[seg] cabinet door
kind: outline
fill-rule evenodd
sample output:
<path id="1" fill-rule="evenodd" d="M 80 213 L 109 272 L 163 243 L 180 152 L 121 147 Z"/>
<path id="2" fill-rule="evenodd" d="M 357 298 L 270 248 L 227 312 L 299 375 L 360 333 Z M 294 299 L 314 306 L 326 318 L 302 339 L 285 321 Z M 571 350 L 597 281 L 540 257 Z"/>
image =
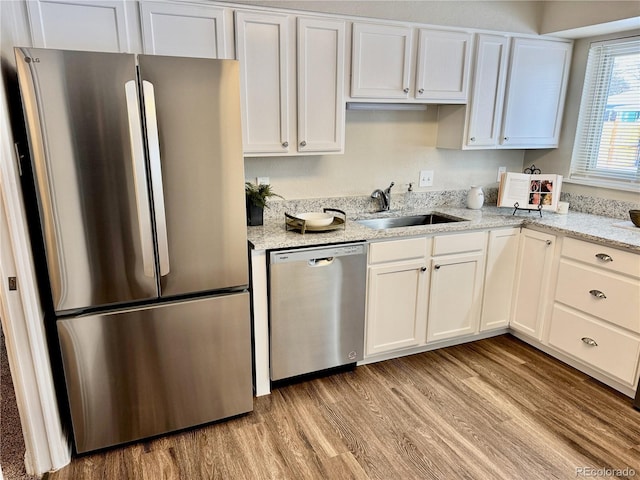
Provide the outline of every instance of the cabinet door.
<path id="1" fill-rule="evenodd" d="M 503 115 L 500 145 L 507 148 L 544 147 L 557 147 L 565 98 L 571 55 L 571 44 L 560 42 L 518 38 L 513 40 L 510 71 L 506 89 L 506 95 Z"/>
<path id="2" fill-rule="evenodd" d="M 289 53 L 287 47 L 289 36 L 288 15 L 260 13 L 245 11 L 235 11 L 236 35 L 236 50 L 237 58 L 240 62 L 241 100 L 244 150 L 245 155 L 260 153 L 285 154 L 289 151 L 289 85 L 287 76 L 289 71 Z"/>
<path id="3" fill-rule="evenodd" d="M 298 124 L 298 152 L 339 152 L 344 150 L 345 111 L 344 96 L 344 70 L 345 22 L 337 20 L 298 18 L 297 65 L 298 85 L 297 96 Z"/>
<path id="4" fill-rule="evenodd" d="M 431 263 L 431 279 L 427 335 L 427 342 L 442 340 L 475 333 L 478 329 L 480 314 L 482 286 L 482 280 L 484 269 L 484 252 L 474 252 L 473 253 L 461 254 L 432 258 Z"/>
<path id="5" fill-rule="evenodd" d="M 230 10 L 226 9 L 202 5 L 186 4 L 181 5 L 155 1 L 141 1 L 140 6 L 140 11 L 142 26 L 144 52 L 148 54 L 212 58 L 234 58 L 228 52 L 232 44 L 228 40 L 227 15 L 231 15 Z"/>
<path id="6" fill-rule="evenodd" d="M 504 94 L 506 79 L 508 56 L 508 37 L 480 34 L 477 39 L 476 54 L 476 63 L 471 92 L 471 100 L 469 105 L 467 137 L 465 142 L 468 147 L 494 148 L 497 144 L 500 132 Z"/>
<path id="7" fill-rule="evenodd" d="M 519 228 L 490 231 L 485 275 L 483 301 L 480 331 L 509 326 L 512 303 L 519 242 Z"/>
<path id="8" fill-rule="evenodd" d="M 126 2 L 122 0 L 36 0 L 25 2 L 27 7 L 33 43 L 33 47 L 46 48 L 113 52 L 130 52 L 129 38 L 132 33 L 127 22 Z"/>
<path id="9" fill-rule="evenodd" d="M 368 279 L 366 345 L 366 355 L 371 355 L 419 345 L 425 343 L 426 323 L 426 284 L 428 275 L 424 260 L 401 262 L 377 265 L 369 268 Z"/>
<path id="10" fill-rule="evenodd" d="M 523 228 L 520 239 L 515 289 L 514 309 L 510 325 L 512 329 L 539 339 L 541 334 L 544 314 L 548 300 L 548 285 L 551 279 L 553 258 L 555 246 L 555 236 Z"/>
<path id="11" fill-rule="evenodd" d="M 420 99 L 451 103 L 465 103 L 467 99 L 467 84 L 471 56 L 470 55 L 471 35 L 463 32 L 455 32 L 421 29 L 419 35 L 416 87 L 415 98 Z"/>
<path id="12" fill-rule="evenodd" d="M 412 57 L 412 28 L 373 24 L 353 23 L 352 73 L 351 96 L 355 98 L 369 98 L 392 99 L 409 98 Z"/>

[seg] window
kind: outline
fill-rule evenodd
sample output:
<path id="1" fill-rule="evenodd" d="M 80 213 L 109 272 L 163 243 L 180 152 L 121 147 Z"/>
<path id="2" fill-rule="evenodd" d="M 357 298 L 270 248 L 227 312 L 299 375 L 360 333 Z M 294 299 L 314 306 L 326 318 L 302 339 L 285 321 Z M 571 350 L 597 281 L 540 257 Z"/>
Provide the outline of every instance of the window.
<path id="1" fill-rule="evenodd" d="M 572 182 L 627 190 L 640 191 L 640 37 L 629 38 L 593 43 L 589 51 L 587 66 L 569 178 Z"/>

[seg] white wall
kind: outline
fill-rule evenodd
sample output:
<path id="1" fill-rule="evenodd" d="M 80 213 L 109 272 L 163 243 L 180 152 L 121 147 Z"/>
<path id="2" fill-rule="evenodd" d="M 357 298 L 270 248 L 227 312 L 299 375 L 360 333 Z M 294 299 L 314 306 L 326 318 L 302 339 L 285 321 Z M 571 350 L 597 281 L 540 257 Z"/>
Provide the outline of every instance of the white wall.
<path id="1" fill-rule="evenodd" d="M 545 173 L 557 173 L 567 176 L 569 171 L 577 124 L 579 110 L 589 48 L 592 41 L 635 35 L 640 35 L 640 29 L 617 34 L 612 34 L 577 40 L 574 45 L 571 69 L 559 148 L 551 150 L 532 150 L 525 153 L 524 162 L 526 167 L 533 163 Z M 562 188 L 564 192 L 591 196 L 608 199 L 632 202 L 638 202 L 638 193 L 564 183 Z"/>
<path id="2" fill-rule="evenodd" d="M 542 34 L 548 34 L 605 23 L 614 22 L 640 16 L 640 2 L 626 0 L 622 1 L 616 0 L 604 1 L 600 0 L 580 1 L 573 0 L 569 1 L 556 1 L 544 2 L 542 21 L 539 31 Z M 636 20 L 636 26 L 640 25 Z"/>
<path id="3" fill-rule="evenodd" d="M 345 154 L 303 157 L 246 158 L 245 163 L 245 178 L 254 181 L 257 176 L 268 176 L 275 191 L 288 199 L 359 195 L 369 195 L 374 189 L 385 187 L 393 180 L 396 184 L 396 191 L 406 191 L 409 182 L 413 182 L 415 191 L 458 189 L 467 189 L 472 183 L 487 186 L 497 186 L 496 177 L 498 166 L 507 166 L 509 171 L 522 171 L 523 150 L 503 151 L 460 151 L 435 148 L 437 129 L 437 106 L 429 106 L 427 111 L 347 111 Z M 420 169 L 434 170 L 434 186 L 426 188 L 417 187 Z"/>

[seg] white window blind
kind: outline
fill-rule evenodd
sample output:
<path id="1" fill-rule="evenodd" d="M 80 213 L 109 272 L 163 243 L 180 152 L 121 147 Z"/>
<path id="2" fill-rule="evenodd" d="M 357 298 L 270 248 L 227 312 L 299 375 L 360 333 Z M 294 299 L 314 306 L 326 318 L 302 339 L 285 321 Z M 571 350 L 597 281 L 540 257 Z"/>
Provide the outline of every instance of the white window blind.
<path id="1" fill-rule="evenodd" d="M 569 181 L 612 188 L 640 191 L 640 37 L 629 38 L 593 43 L 590 47 L 569 177 Z"/>

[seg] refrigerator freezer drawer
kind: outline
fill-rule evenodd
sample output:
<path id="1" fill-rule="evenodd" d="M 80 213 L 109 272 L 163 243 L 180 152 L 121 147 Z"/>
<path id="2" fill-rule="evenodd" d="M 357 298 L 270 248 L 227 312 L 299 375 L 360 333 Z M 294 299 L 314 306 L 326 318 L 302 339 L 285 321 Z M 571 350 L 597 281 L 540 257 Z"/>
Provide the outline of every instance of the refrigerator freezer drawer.
<path id="1" fill-rule="evenodd" d="M 163 305 L 138 310 L 58 320 L 58 327 L 76 446 L 79 453 L 98 449 L 196 425 L 251 411 L 253 406 L 249 293 L 242 293 Z"/>

